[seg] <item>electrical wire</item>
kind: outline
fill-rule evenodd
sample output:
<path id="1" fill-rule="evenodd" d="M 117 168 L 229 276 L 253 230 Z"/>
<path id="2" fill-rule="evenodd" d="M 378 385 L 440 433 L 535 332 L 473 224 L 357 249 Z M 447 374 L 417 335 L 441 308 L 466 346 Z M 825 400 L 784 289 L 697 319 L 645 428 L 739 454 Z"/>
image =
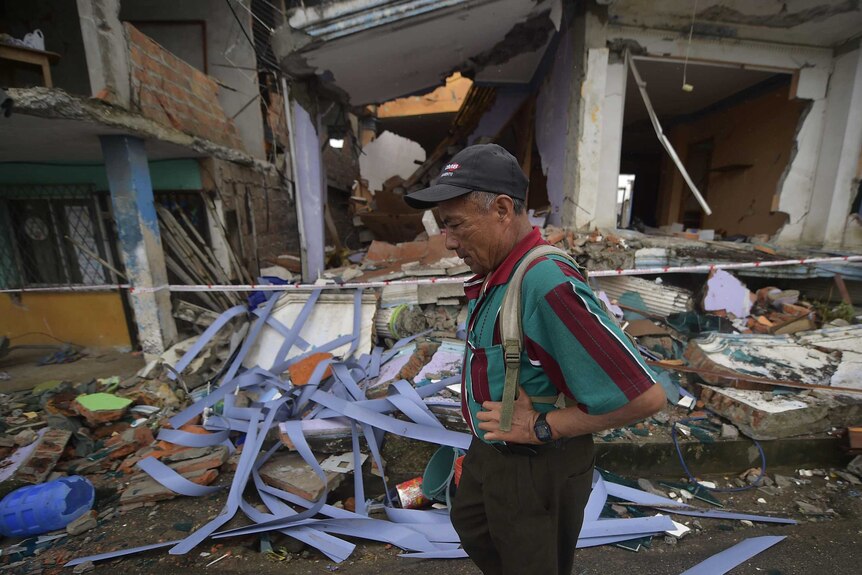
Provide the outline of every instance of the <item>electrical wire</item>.
<path id="1" fill-rule="evenodd" d="M 766 473 L 766 459 L 765 454 L 761 445 L 758 441 L 752 438 L 752 440 L 759 453 L 761 462 L 760 472 L 758 476 L 752 484 L 747 486 L 734 488 L 712 488 L 704 485 L 697 480 L 691 472 L 686 463 L 680 447 L 677 432 L 677 425 L 705 419 L 706 418 L 687 418 L 675 422 L 671 428 L 671 437 L 679 458 L 682 467 L 691 483 L 697 485 L 695 495 L 699 489 L 722 493 L 727 493 L 740 492 L 752 489 L 759 486 Z"/>
<path id="2" fill-rule="evenodd" d="M 234 18 L 242 32 L 251 46 L 257 60 L 274 67 L 277 69 L 279 68 L 277 63 L 266 57 L 266 55 L 258 55 L 256 46 L 253 39 L 246 30 L 233 6 L 231 0 L 225 0 L 225 1 L 233 15 Z M 265 27 L 270 30 L 268 26 Z"/>
<path id="3" fill-rule="evenodd" d="M 698 0 L 694 0 L 691 23 L 685 57 L 683 73 L 683 80 L 682 89 L 686 91 L 687 81 L 687 68 L 693 35 L 693 30 L 696 17 Z"/>
<path id="4" fill-rule="evenodd" d="M 256 15 L 253 12 L 249 7 L 239 0 L 235 0 L 239 6 L 240 6 L 245 10 L 267 30 L 271 35 L 276 31 L 269 26 L 269 25 Z"/>
<path id="5" fill-rule="evenodd" d="M 67 345 L 77 347 L 81 347 L 71 342 L 65 341 L 45 332 L 33 331 L 23 333 L 7 338 L 10 341 L 31 335 L 40 335 L 45 336 Z"/>

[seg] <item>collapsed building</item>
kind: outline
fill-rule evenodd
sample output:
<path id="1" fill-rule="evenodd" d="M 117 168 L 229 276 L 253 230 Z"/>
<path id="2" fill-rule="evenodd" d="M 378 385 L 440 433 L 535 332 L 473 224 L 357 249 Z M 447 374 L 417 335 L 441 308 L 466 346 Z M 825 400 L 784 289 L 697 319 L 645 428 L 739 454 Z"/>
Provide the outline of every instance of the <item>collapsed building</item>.
<path id="1" fill-rule="evenodd" d="M 427 540 L 385 481 L 384 458 L 390 471 L 423 450 L 385 451 L 384 436 L 401 435 L 458 449 L 470 442 L 458 412 L 457 382 L 463 350 L 465 264 L 447 248 L 434 213 L 407 209 L 402 195 L 429 183 L 453 154 L 472 143 L 497 142 L 513 153 L 530 179 L 527 207 L 546 238 L 589 267 L 593 284 L 655 369 L 670 398 L 669 415 L 599 435 L 609 445 L 658 434 L 692 457 L 711 442 L 744 436 L 766 441 L 851 427 L 862 415 L 859 328 L 862 169 L 862 12 L 856 3 L 829 1 L 817 4 L 699 2 L 618 0 L 407 0 L 165 2 L 161 0 L 44 1 L 2 7 L 0 19 L 0 258 L 0 361 L 10 343 L 74 342 L 78 347 L 140 349 L 149 363 L 133 377 L 41 386 L 0 401 L 0 414 L 20 424 L 22 404 L 51 432 L 21 438 L 34 453 L 50 451 L 51 469 L 17 466 L 42 481 L 52 472 L 89 474 L 101 488 L 126 475 L 120 505 L 144 505 L 181 495 L 211 495 L 220 473 L 232 472 L 230 517 L 240 509 L 264 532 L 269 518 L 241 499 L 250 481 L 274 518 L 293 514 L 282 501 L 330 514 L 332 523 L 311 519 L 305 536 L 335 562 L 348 558 L 354 547 L 329 534 L 362 535 L 346 508 L 322 507 L 351 464 L 355 482 L 354 512 L 414 556 L 460 556 L 456 536 L 444 528 Z M 589 545 L 605 543 L 602 488 L 640 504 L 700 514 L 678 499 L 652 499 L 597 476 Z M 627 525 L 613 540 L 670 531 L 668 521 L 636 516 Z M 750 449 L 731 464 L 752 468 L 737 481 L 758 486 L 774 448 L 764 443 L 760 475 Z M 181 542 L 159 543 L 186 552 L 219 529 L 219 517 Z M 364 501 L 363 466 L 384 481 L 383 499 Z M 397 529 L 368 518 L 367 506 L 383 506 Z M 17 41 L 36 28 L 45 45 Z M 703 493 L 692 476 L 683 492 Z M 753 521 L 793 522 L 782 518 L 747 516 Z M 239 437 L 254 439 L 235 454 Z"/>
<path id="2" fill-rule="evenodd" d="M 8 93 L 15 110 L 3 122 L 1 177 L 5 234 L 0 273 L 8 334 L 40 330 L 47 322 L 61 339 L 102 346 L 140 345 L 155 355 L 175 341 L 176 302 L 184 301 L 182 315 L 197 317 L 187 304 L 218 312 L 238 300 L 228 295 L 171 293 L 166 285 L 252 284 L 263 269 L 278 264 L 312 283 L 328 265 L 344 264 L 343 251 L 360 248 L 372 240 L 406 241 L 423 231 L 421 216 L 404 206 L 400 195 L 431 180 L 447 157 L 469 143 L 495 141 L 514 153 L 530 176 L 529 206 L 543 223 L 572 230 L 654 229 L 701 240 L 751 238 L 781 248 L 813 248 L 848 254 L 861 245 L 859 191 L 862 136 L 858 8 L 836 1 L 787 11 L 779 2 L 750 11 L 713 2 L 700 3 L 694 15 L 688 2 L 670 2 L 657 12 L 646 2 L 460 1 L 443 3 L 333 2 L 225 4 L 211 11 L 205 4 L 102 0 L 57 6 L 46 1 L 5 9 L 3 27 L 12 38 L 38 27 L 44 33 L 45 47 L 34 66 L 8 58 Z M 110 310 L 102 324 L 78 321 L 94 310 Z M 124 283 L 148 289 L 129 294 L 111 287 Z M 45 290 L 52 287 L 87 288 L 86 294 Z M 111 139 L 111 135 L 135 137 L 140 143 Z"/>

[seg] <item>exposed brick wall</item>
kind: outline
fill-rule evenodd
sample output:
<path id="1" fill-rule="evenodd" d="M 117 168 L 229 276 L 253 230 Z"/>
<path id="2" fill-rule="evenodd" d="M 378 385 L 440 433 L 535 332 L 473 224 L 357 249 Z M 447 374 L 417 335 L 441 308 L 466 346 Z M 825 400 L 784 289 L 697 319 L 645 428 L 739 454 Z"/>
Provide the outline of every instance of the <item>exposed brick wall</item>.
<path id="1" fill-rule="evenodd" d="M 228 147 L 245 151 L 244 146 L 234 123 L 227 117 L 218 100 L 218 86 L 212 78 L 172 54 L 128 23 L 124 23 L 130 54 L 132 98 L 132 109 L 149 118 L 187 133 Z"/>
<path id="2" fill-rule="evenodd" d="M 300 255 L 299 235 L 295 203 L 289 199 L 287 189 L 276 172 L 264 173 L 230 162 L 210 158 L 201 161 L 206 190 L 217 194 L 221 200 L 226 219 L 231 218 L 237 223 L 239 232 L 237 255 L 249 271 L 256 276 L 258 272 L 257 264 L 264 267 L 277 263 L 277 256 L 287 254 Z"/>

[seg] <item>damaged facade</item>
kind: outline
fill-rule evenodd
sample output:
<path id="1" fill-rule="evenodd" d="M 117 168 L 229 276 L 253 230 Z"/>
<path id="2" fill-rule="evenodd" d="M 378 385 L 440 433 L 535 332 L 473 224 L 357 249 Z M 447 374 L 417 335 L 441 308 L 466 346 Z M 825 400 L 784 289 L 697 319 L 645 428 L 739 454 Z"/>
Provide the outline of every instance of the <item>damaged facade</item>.
<path id="1" fill-rule="evenodd" d="M 548 224 L 581 229 L 612 228 L 629 223 L 655 228 L 680 223 L 686 228 L 716 230 L 720 237 L 763 236 L 780 245 L 857 249 L 862 243 L 858 200 L 862 151 L 859 32 L 862 16 L 856 4 L 837 1 L 810 4 L 700 2 L 693 16 L 691 2 L 667 1 L 657 10 L 652 2 L 630 1 L 555 2 L 477 2 L 463 0 L 432 7 L 424 2 L 399 3 L 397 10 L 385 3 L 359 1 L 324 3 L 290 10 L 288 22 L 273 35 L 273 46 L 283 68 L 293 76 L 313 83 L 321 95 L 348 103 L 359 116 L 374 115 L 375 106 L 400 97 L 423 98 L 455 70 L 494 95 L 484 101 L 470 101 L 476 122 L 453 124 L 441 133 L 429 108 L 412 124 L 374 119 L 415 140 L 434 141 L 424 149 L 435 168 L 451 154 L 451 147 L 490 139 L 505 146 L 530 170 L 530 207 L 548 208 Z M 659 124 L 712 213 L 707 215 L 694 199 L 678 169 L 658 141 L 630 65 L 638 69 Z M 620 176 L 634 176 L 630 202 L 617 197 Z M 460 129 L 444 153 L 434 156 L 434 146 Z M 429 177 L 405 178 L 412 187 L 425 183 Z"/>
<path id="2" fill-rule="evenodd" d="M 473 441 L 460 409 L 467 312 L 463 285 L 470 268 L 448 247 L 434 213 L 408 209 L 403 194 L 427 185 L 456 152 L 469 144 L 495 142 L 510 150 L 530 179 L 527 208 L 543 239 L 585 264 L 593 288 L 652 367 L 669 400 L 664 410 L 644 421 L 594 434 L 601 466 L 688 478 L 655 486 L 603 470 L 595 475 L 579 547 L 617 544 L 632 551 L 704 531 L 701 519 L 795 525 L 794 515 L 828 517 L 833 510 L 806 501 L 756 514 L 711 508 L 747 505 L 720 492 L 747 489 L 780 501 L 814 475 L 801 465 L 832 466 L 829 489 L 852 495 L 862 480 L 862 455 L 849 466 L 835 429 L 848 429 L 851 454 L 861 453 L 862 375 L 862 270 L 859 185 L 862 178 L 862 10 L 857 2 L 562 0 L 227 0 L 223 2 L 147 0 L 0 3 L 0 106 L 0 177 L 0 361 L 24 343 L 75 342 L 47 360 L 75 361 L 95 347 L 141 348 L 145 357 L 127 374 L 8 385 L 0 395 L 0 478 L 42 485 L 59 476 L 80 476 L 111 497 L 89 502 L 65 530 L 72 538 L 134 511 L 172 518 L 164 531 L 101 544 L 98 535 L 65 551 L 55 539 L 34 542 L 47 566 L 81 566 L 162 547 L 185 562 L 289 559 L 284 541 L 309 545 L 313 561 L 346 562 L 361 538 L 388 544 L 417 559 L 465 557 L 445 509 L 459 474 L 457 456 Z M 200 553 L 204 540 L 245 536 L 234 550 Z M 172 510 L 187 497 L 204 497 L 185 521 L 175 522 Z M 441 486 L 421 488 L 440 453 L 446 460 Z M 782 540 L 769 535 L 744 545 L 750 557 Z M 44 34 L 45 50 L 16 42 L 37 27 Z M 793 481 L 774 472 L 775 460 L 800 469 Z M 733 548 L 719 562 L 729 571 L 743 554 Z M 723 476 L 710 484 L 686 466 L 691 465 Z M 17 364 L 0 378 L 13 380 L 25 370 Z M 228 520 L 245 516 L 245 526 L 226 530 Z"/>
<path id="3" fill-rule="evenodd" d="M 0 81 L 12 103 L 11 115 L 3 118 L 0 156 L 0 333 L 10 338 L 29 333 L 17 343 L 52 343 L 51 337 L 93 347 L 141 347 L 146 354 L 158 354 L 177 340 L 174 313 L 185 303 L 217 313 L 239 300 L 215 294 L 170 295 L 164 285 L 250 282 L 282 256 L 299 250 L 283 95 L 276 68 L 251 38 L 254 19 L 248 7 L 196 2 L 85 0 L 78 2 L 5 3 L 0 18 L 4 54 L 48 55 L 50 78 L 39 68 L 5 56 L 0 62 Z M 22 45 L 20 38 L 36 28 L 44 37 L 44 52 Z M 149 288 L 129 291 L 112 288 L 120 283 Z M 257 11 L 255 18 L 281 17 L 280 12 Z"/>

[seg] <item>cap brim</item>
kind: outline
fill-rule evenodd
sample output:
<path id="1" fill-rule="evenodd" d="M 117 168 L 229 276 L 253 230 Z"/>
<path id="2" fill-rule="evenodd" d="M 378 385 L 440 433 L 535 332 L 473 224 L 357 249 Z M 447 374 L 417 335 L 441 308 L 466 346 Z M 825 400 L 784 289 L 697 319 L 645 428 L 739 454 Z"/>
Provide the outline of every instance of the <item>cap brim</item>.
<path id="1" fill-rule="evenodd" d="M 434 207 L 439 203 L 471 192 L 472 190 L 468 188 L 446 184 L 438 184 L 409 194 L 404 197 L 405 202 L 413 208 L 422 209 Z"/>

